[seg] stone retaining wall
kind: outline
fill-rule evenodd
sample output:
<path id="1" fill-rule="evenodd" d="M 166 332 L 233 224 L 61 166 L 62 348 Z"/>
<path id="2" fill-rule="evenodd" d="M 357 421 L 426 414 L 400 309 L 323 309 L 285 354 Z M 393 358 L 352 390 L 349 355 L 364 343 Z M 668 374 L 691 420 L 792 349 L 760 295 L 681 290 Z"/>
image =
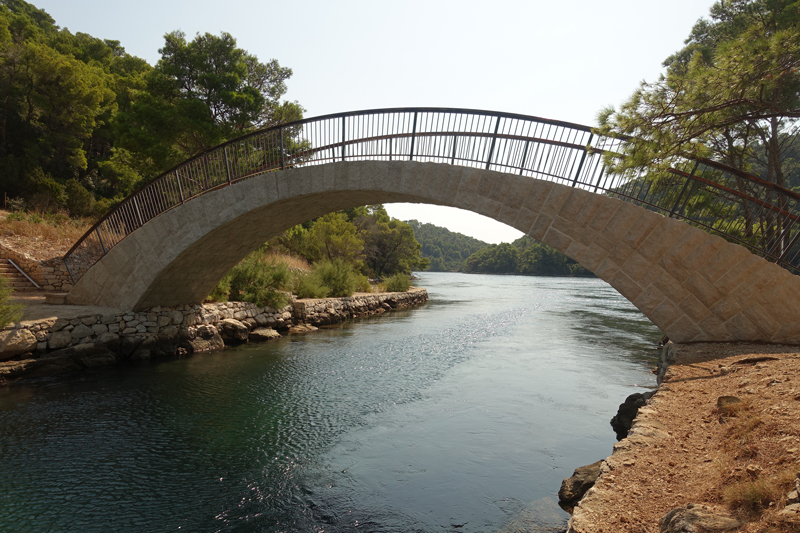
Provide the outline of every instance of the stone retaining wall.
<path id="1" fill-rule="evenodd" d="M 0 259 L 10 259 L 16 263 L 21 269 L 45 290 L 50 291 L 67 292 L 73 287 L 72 282 L 66 267 L 61 259 L 56 258 L 41 262 L 33 258 L 26 254 L 19 252 L 0 244 Z"/>
<path id="2" fill-rule="evenodd" d="M 0 382 L 24 376 L 33 377 L 126 361 L 144 360 L 156 357 L 188 354 L 216 349 L 229 345 L 280 337 L 280 332 L 296 332 L 314 329 L 318 326 L 339 323 L 348 319 L 382 313 L 389 310 L 413 306 L 425 302 L 428 298 L 426 289 L 412 288 L 406 293 L 363 294 L 342 298 L 296 300 L 282 309 L 274 309 L 245 302 L 233 302 L 153 308 L 143 312 L 122 312 L 104 315 L 93 314 L 71 319 L 54 318 L 42 321 L 13 324 L 0 331 Z"/>

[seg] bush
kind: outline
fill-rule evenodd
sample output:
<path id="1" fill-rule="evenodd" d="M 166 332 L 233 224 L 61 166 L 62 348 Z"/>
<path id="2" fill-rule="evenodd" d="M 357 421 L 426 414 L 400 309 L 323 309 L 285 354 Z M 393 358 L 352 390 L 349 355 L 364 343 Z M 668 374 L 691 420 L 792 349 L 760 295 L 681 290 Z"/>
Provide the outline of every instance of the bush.
<path id="1" fill-rule="evenodd" d="M 290 283 L 290 274 L 288 268 L 283 263 L 267 262 L 260 259 L 257 254 L 246 258 L 232 269 L 228 275 L 220 283 L 212 294 L 220 298 L 225 292 L 225 284 L 229 283 L 228 293 L 227 297 L 232 301 L 246 301 L 261 306 L 268 306 L 278 310 L 288 304 L 288 297 L 282 292 Z"/>
<path id="2" fill-rule="evenodd" d="M 206 299 L 209 302 L 228 302 L 231 287 L 230 282 L 230 273 L 224 276 Z"/>
<path id="3" fill-rule="evenodd" d="M 367 276 L 362 274 L 356 274 L 356 289 L 355 287 L 356 292 L 362 292 L 367 293 L 372 292 L 372 287 Z"/>
<path id="4" fill-rule="evenodd" d="M 293 292 L 298 298 L 323 298 L 327 297 L 329 293 L 329 289 L 323 285 L 320 279 L 312 272 L 305 272 L 298 275 L 296 279 Z"/>
<path id="5" fill-rule="evenodd" d="M 391 277 L 386 280 L 385 285 L 385 290 L 388 292 L 407 292 L 411 285 L 410 278 L 409 274 L 402 273 L 398 273 Z"/>
<path id="6" fill-rule="evenodd" d="M 4 327 L 10 323 L 19 321 L 22 317 L 22 310 L 23 306 L 18 304 L 10 304 L 6 302 L 10 296 L 12 289 L 8 286 L 6 278 L 0 275 L 0 327 Z"/>
<path id="7" fill-rule="evenodd" d="M 351 296 L 355 291 L 358 283 L 356 275 L 350 265 L 340 258 L 336 258 L 330 261 L 322 261 L 315 264 L 312 274 L 317 277 L 322 285 L 329 289 L 329 297 L 338 297 Z"/>
<path id="8" fill-rule="evenodd" d="M 95 201 L 93 194 L 84 187 L 75 179 L 71 179 L 67 181 L 65 188 L 66 200 L 66 206 L 71 216 L 76 217 L 83 217 L 92 213 Z"/>

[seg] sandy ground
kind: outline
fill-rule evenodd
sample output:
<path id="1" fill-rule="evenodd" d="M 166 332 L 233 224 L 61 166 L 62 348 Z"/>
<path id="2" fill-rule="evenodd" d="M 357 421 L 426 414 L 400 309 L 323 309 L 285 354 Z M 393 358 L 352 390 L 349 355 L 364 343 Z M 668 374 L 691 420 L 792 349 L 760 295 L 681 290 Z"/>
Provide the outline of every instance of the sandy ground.
<path id="1" fill-rule="evenodd" d="M 13 293 L 11 299 L 12 303 L 18 303 L 23 305 L 23 317 L 21 321 L 23 324 L 27 322 L 37 322 L 49 319 L 61 318 L 69 319 L 92 314 L 121 314 L 120 310 L 112 308 L 93 306 L 80 305 L 52 304 L 45 303 L 46 296 L 43 292 L 35 291 L 29 292 L 17 292 Z"/>
<path id="2" fill-rule="evenodd" d="M 800 532 L 800 527 L 786 522 L 778 515 L 785 505 L 791 481 L 785 479 L 773 495 L 751 508 L 733 506 L 723 495 L 732 486 L 756 485 L 760 480 L 774 486 L 782 476 L 792 478 L 800 471 L 800 346 L 710 343 L 676 346 L 676 360 L 670 367 L 659 391 L 640 412 L 630 436 L 616 445 L 598 482 L 575 511 L 574 531 L 582 533 L 659 533 L 659 520 L 670 510 L 691 503 L 703 504 L 741 520 L 743 524 L 736 532 Z M 720 396 L 736 396 L 745 402 L 747 413 L 737 414 L 737 420 L 722 415 L 716 406 Z M 741 428 L 746 415 L 751 422 L 746 431 Z"/>

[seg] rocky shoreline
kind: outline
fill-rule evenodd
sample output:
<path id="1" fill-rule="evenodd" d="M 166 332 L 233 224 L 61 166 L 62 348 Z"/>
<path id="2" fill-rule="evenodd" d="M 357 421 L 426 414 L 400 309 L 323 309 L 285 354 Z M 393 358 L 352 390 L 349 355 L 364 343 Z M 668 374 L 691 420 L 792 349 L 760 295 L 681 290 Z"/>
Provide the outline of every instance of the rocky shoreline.
<path id="1" fill-rule="evenodd" d="M 284 334 L 308 331 L 354 318 L 363 317 L 418 305 L 428 300 L 426 289 L 412 287 L 406 293 L 360 293 L 350 297 L 319 299 L 296 299 L 280 310 L 244 302 L 230 302 L 154 308 L 139 312 L 108 310 L 103 313 L 89 313 L 72 318 L 51 317 L 12 324 L 0 331 L 0 385 L 24 378 L 33 378 L 119 363 L 203 352 L 246 342 L 260 342 L 280 337 Z"/>
<path id="2" fill-rule="evenodd" d="M 629 406 L 640 403 L 628 435 L 614 445 L 612 455 L 597 464 L 577 469 L 575 477 L 564 480 L 565 492 L 579 493 L 566 533 L 663 533 L 723 531 L 786 533 L 800 531 L 800 419 L 796 416 L 800 405 L 800 350 L 797 346 L 724 343 L 677 345 L 671 343 L 664 347 L 659 366 L 659 388 L 649 399 L 633 398 Z"/>

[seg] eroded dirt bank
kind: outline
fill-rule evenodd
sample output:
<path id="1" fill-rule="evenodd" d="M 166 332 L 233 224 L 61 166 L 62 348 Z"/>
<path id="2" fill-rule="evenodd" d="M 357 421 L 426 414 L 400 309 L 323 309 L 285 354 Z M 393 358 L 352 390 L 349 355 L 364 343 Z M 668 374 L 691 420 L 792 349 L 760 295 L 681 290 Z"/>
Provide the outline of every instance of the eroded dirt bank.
<path id="1" fill-rule="evenodd" d="M 639 412 L 629 436 L 615 445 L 613 455 L 606 460 L 597 482 L 576 508 L 568 529 L 569 533 L 658 533 L 675 529 L 662 529 L 658 522 L 671 510 L 693 504 L 703 504 L 709 512 L 736 519 L 740 524 L 729 531 L 778 533 L 800 531 L 800 506 L 792 505 L 792 494 L 800 468 L 800 350 L 798 346 L 708 343 L 691 345 L 670 345 L 673 360 L 658 391 Z M 720 531 L 724 529 L 695 529 L 699 531 Z M 728 396 L 736 400 L 719 399 Z"/>

